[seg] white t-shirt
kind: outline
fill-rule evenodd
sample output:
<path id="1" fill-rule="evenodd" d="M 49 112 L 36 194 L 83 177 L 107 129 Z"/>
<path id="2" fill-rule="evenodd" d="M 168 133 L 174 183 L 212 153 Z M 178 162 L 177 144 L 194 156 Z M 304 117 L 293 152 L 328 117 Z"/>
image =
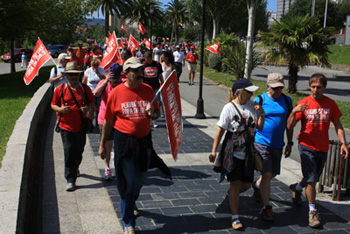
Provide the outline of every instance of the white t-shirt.
<path id="1" fill-rule="evenodd" d="M 160 62 L 160 57 L 163 50 L 160 48 L 156 48 L 158 47 L 154 48 L 153 52 L 154 56 L 154 59 L 152 59 L 158 62 Z"/>
<path id="2" fill-rule="evenodd" d="M 168 78 L 172 71 L 172 64 L 169 64 L 169 66 L 167 70 L 166 70 L 164 65 L 162 64 L 164 63 L 161 63 L 163 72 L 162 74 L 164 81 Z"/>
<path id="3" fill-rule="evenodd" d="M 233 132 L 232 138 L 234 139 L 234 149 L 233 156 L 240 159 L 245 160 L 245 138 L 244 134 L 241 134 L 245 129 L 240 117 L 235 108 L 231 103 L 227 103 L 223 108 L 222 112 L 221 112 L 219 121 L 218 121 L 217 125 L 225 130 Z M 254 135 L 256 127 L 258 116 L 257 112 L 254 108 L 253 101 L 249 101 L 244 105 L 240 105 L 236 103 L 235 104 L 240 111 L 243 118 L 250 122 L 250 125 L 254 125 L 250 128 L 252 136 Z"/>
<path id="4" fill-rule="evenodd" d="M 182 53 L 184 52 L 175 51 L 173 54 L 175 62 L 176 63 L 182 63 L 185 58 L 184 54 Z"/>
<path id="5" fill-rule="evenodd" d="M 84 73 L 87 78 L 87 84 L 90 88 L 92 92 L 94 91 L 97 86 L 97 85 L 101 79 L 98 76 L 92 68 L 93 67 L 89 67 Z M 101 75 L 105 75 L 105 72 L 103 68 L 99 67 L 98 66 L 98 70 L 100 74 Z"/>
<path id="6" fill-rule="evenodd" d="M 63 72 L 65 72 L 66 68 L 60 65 L 59 64 L 57 71 L 57 75 L 55 72 L 55 67 L 52 68 L 50 74 L 50 78 L 53 78 L 58 76 Z M 66 76 L 62 76 L 58 81 L 53 84 L 54 85 L 54 89 L 56 89 L 60 84 L 68 82 L 67 81 L 67 80 Z"/>

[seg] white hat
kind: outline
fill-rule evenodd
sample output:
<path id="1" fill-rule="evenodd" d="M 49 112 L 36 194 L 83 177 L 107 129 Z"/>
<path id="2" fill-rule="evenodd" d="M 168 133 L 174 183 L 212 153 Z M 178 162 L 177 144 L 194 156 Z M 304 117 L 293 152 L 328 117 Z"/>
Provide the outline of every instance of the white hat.
<path id="1" fill-rule="evenodd" d="M 59 63 L 64 59 L 68 60 L 72 58 L 66 54 L 68 53 L 61 53 L 60 55 L 59 53 L 58 59 L 58 63 Z"/>
<path id="2" fill-rule="evenodd" d="M 139 59 L 135 57 L 130 57 L 132 58 L 127 59 L 124 64 L 123 67 L 123 71 L 125 71 L 129 69 L 129 68 L 136 69 L 142 67 L 143 65 L 144 64 L 140 63 Z"/>

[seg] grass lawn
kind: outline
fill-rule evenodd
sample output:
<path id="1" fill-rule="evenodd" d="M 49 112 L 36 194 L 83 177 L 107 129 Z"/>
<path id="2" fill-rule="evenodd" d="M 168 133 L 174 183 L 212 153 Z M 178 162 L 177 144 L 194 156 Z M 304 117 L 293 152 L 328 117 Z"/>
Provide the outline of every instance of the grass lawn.
<path id="1" fill-rule="evenodd" d="M 332 53 L 329 53 L 329 62 L 332 64 L 337 64 L 350 65 L 350 46 L 338 45 L 330 45 L 329 48 Z"/>
<path id="2" fill-rule="evenodd" d="M 39 74 L 29 86 L 25 85 L 23 78 L 25 71 L 17 72 L 12 74 L 8 74 L 0 75 L 0 83 L 2 84 L 0 88 L 0 166 L 1 168 L 1 163 L 6 150 L 6 146 L 10 136 L 11 136 L 14 127 L 17 120 L 21 115 L 27 104 L 31 99 L 33 95 L 37 90 L 40 87 L 48 80 L 51 67 L 43 67 L 39 72 Z"/>
<path id="3" fill-rule="evenodd" d="M 231 87 L 235 80 L 235 77 L 226 73 L 217 72 L 213 69 L 206 67 L 204 67 L 204 76 L 212 80 L 228 87 Z M 342 125 L 346 128 L 350 128 L 350 112 L 349 103 L 338 101 L 336 101 L 336 102 L 340 109 L 343 115 L 341 118 Z M 265 92 L 266 92 L 266 82 L 260 81 L 259 81 L 252 79 L 251 82 L 255 85 L 259 87 L 259 89 L 253 94 L 257 96 Z M 284 93 L 289 95 L 292 99 L 294 107 L 298 101 L 307 96 L 306 94 L 298 92 L 295 94 L 288 94 L 286 90 L 284 90 Z"/>

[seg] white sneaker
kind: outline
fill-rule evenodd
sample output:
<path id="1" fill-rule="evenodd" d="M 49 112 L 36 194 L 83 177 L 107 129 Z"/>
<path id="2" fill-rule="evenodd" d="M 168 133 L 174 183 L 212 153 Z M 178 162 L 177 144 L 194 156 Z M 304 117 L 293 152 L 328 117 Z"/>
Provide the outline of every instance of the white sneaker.
<path id="1" fill-rule="evenodd" d="M 104 179 L 108 181 L 113 179 L 112 178 L 112 177 L 110 168 L 106 168 L 105 171 L 105 175 Z"/>
<path id="2" fill-rule="evenodd" d="M 135 231 L 133 227 L 125 227 L 124 230 L 124 234 L 135 234 Z"/>
<path id="3" fill-rule="evenodd" d="M 66 191 L 70 191 L 68 192 L 73 191 L 75 190 L 75 184 L 70 182 L 69 182 L 66 187 Z"/>

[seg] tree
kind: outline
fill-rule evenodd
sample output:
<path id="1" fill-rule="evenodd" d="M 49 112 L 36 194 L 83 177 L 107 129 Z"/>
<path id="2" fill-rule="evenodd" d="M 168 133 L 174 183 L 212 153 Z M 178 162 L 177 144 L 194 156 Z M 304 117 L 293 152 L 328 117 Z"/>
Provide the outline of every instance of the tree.
<path id="1" fill-rule="evenodd" d="M 166 7 L 166 17 L 172 21 L 174 29 L 175 29 L 175 35 L 176 41 L 179 41 L 179 28 L 183 26 L 181 25 L 187 22 L 188 22 L 188 12 L 186 9 L 184 4 L 179 0 L 173 0 L 167 4 Z"/>
<path id="2" fill-rule="evenodd" d="M 268 51 L 262 55 L 265 57 L 265 63 L 270 63 L 278 65 L 287 64 L 288 68 L 289 81 L 288 92 L 293 93 L 297 92 L 296 84 L 298 80 L 298 75 L 299 67 L 302 67 L 311 64 L 326 66 L 330 66 L 327 55 L 329 51 L 327 44 L 329 41 L 333 28 L 322 28 L 317 17 L 308 15 L 303 17 L 297 16 L 287 16 L 282 18 L 280 22 L 276 21 L 271 25 L 271 32 L 260 32 L 262 46 Z"/>
<path id="3" fill-rule="evenodd" d="M 253 45 L 254 33 L 255 17 L 258 0 L 247 0 L 247 5 L 249 18 L 248 23 L 248 29 L 246 41 L 247 42 L 246 49 L 246 57 L 244 73 L 244 78 L 245 78 L 249 79 L 251 74 L 252 69 L 251 69 L 253 58 Z"/>
<path id="4" fill-rule="evenodd" d="M 0 37 L 6 44 L 6 42 L 10 44 L 11 59 L 11 72 L 15 72 L 15 67 L 13 51 L 15 46 L 20 47 L 20 42 L 28 39 L 34 43 L 35 43 L 38 37 L 46 41 L 55 38 L 60 38 L 65 37 L 71 39 L 78 25 L 82 23 L 85 15 L 82 5 L 83 0 L 60 0 L 62 1 L 50 0 L 22 1 L 16 0 L 12 1 L 0 0 L 0 22 L 2 22 L 0 29 Z"/>
<path id="5" fill-rule="evenodd" d="M 163 17 L 163 14 L 160 8 L 160 2 L 155 0 L 135 0 L 132 5 L 132 6 L 129 11 L 125 14 L 123 18 L 129 18 L 131 22 L 135 22 L 136 23 L 141 22 L 142 24 L 146 29 L 148 32 L 149 25 L 150 27 L 151 22 L 153 23 L 161 21 Z M 154 10 L 152 14 L 150 12 L 149 8 L 153 8 Z"/>
<path id="6" fill-rule="evenodd" d="M 129 11 L 132 3 L 132 0 L 88 0 L 86 3 L 86 7 L 91 11 L 89 12 L 93 12 L 101 10 L 105 18 L 105 34 L 106 38 L 108 36 L 109 26 L 109 16 L 112 15 L 116 15 L 119 17 L 121 17 Z"/>
<path id="7" fill-rule="evenodd" d="M 345 20 L 345 16 L 340 14 L 337 3 L 332 1 L 328 1 L 327 18 L 327 26 L 332 26 L 338 28 L 343 27 L 343 21 Z M 306 0 L 295 0 L 291 6 L 286 16 L 290 15 L 299 16 L 304 16 L 308 14 L 310 14 L 311 9 L 312 1 Z M 315 0 L 315 15 L 320 21 L 323 25 L 324 20 L 325 4 L 326 0 Z M 348 8 L 348 13 L 350 13 L 350 8 Z"/>

